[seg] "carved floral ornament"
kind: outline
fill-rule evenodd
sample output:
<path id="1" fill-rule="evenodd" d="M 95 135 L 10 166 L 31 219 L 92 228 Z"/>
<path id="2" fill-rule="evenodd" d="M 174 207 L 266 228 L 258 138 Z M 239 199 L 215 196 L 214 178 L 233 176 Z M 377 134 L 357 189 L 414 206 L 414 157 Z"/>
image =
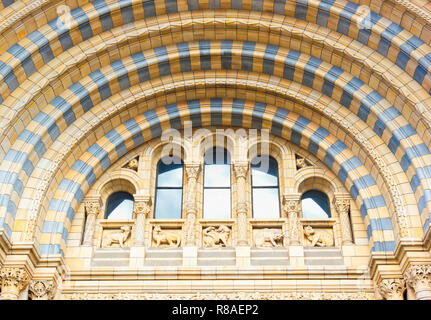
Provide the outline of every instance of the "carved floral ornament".
<path id="1" fill-rule="evenodd" d="M 27 286 L 30 280 L 30 277 L 27 271 L 22 267 L 4 267 L 0 269 L 0 276 L 2 289 L 2 293 L 12 290 L 18 293 L 26 286 Z"/>
<path id="2" fill-rule="evenodd" d="M 95 215 L 97 216 L 100 211 L 101 207 L 100 199 L 99 198 L 95 198 L 93 199 L 86 199 L 84 202 L 84 204 L 87 215 Z"/>
<path id="3" fill-rule="evenodd" d="M 40 299 L 52 299 L 54 295 L 55 292 L 55 288 L 54 281 L 50 280 L 33 280 L 30 282 L 29 289 L 29 295 L 33 300 Z"/>
<path id="4" fill-rule="evenodd" d="M 415 265 L 408 268 L 404 275 L 404 279 L 405 279 L 407 285 L 414 289 L 415 291 L 421 288 L 429 288 L 431 291 L 431 265 Z"/>
<path id="5" fill-rule="evenodd" d="M 146 217 L 148 217 L 148 215 L 151 211 L 152 202 L 150 197 L 143 198 L 141 199 L 135 196 L 135 198 L 133 210 L 136 215 L 138 215 L 142 214 Z"/>
<path id="6" fill-rule="evenodd" d="M 405 290 L 405 281 L 402 279 L 384 279 L 379 283 L 378 288 L 378 290 L 381 296 L 386 300 L 402 300 L 403 298 L 403 294 Z"/>

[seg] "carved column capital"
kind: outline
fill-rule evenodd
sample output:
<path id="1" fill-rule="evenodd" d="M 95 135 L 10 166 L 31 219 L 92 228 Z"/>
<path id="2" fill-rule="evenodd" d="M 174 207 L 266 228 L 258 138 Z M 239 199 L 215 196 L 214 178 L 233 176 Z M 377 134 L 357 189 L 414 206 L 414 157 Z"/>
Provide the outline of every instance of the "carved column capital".
<path id="1" fill-rule="evenodd" d="M 378 290 L 382 297 L 386 300 L 403 300 L 403 294 L 405 290 L 405 281 L 402 279 L 382 279 L 378 285 Z"/>
<path id="2" fill-rule="evenodd" d="M 245 179 L 249 168 L 249 166 L 248 162 L 237 162 L 235 163 L 234 164 L 234 169 L 236 179 L 243 178 Z"/>
<path id="3" fill-rule="evenodd" d="M 334 198 L 334 205 L 337 211 L 340 215 L 343 214 L 348 214 L 348 213 L 350 209 L 350 199 L 341 198 Z"/>
<path id="4" fill-rule="evenodd" d="M 144 195 L 134 195 L 134 204 L 133 211 L 136 216 L 142 214 L 146 217 L 148 217 L 148 215 L 151 211 L 152 201 L 150 196 Z"/>
<path id="5" fill-rule="evenodd" d="M 30 280 L 30 275 L 24 267 L 9 266 L 5 266 L 0 269 L 0 276 L 2 289 L 1 296 L 2 299 L 11 300 L 17 300 L 20 293 L 28 284 Z"/>
<path id="6" fill-rule="evenodd" d="M 85 210 L 87 215 L 93 215 L 97 216 L 100 211 L 102 205 L 101 201 L 100 196 L 97 196 L 93 197 L 86 197 L 84 200 L 84 204 Z"/>
<path id="7" fill-rule="evenodd" d="M 197 179 L 199 173 L 201 168 L 201 164 L 199 163 L 188 163 L 190 164 L 185 164 L 184 167 L 188 179 Z"/>
<path id="8" fill-rule="evenodd" d="M 56 287 L 54 281 L 52 280 L 32 280 L 31 282 L 30 280 L 29 291 L 29 297 L 33 300 L 52 300 L 54 296 Z"/>
<path id="9" fill-rule="evenodd" d="M 291 197 L 287 196 L 283 196 L 283 209 L 287 216 L 289 213 L 290 212 L 294 212 L 298 214 L 299 214 L 301 207 L 301 203 L 300 199 L 292 199 Z"/>
<path id="10" fill-rule="evenodd" d="M 404 278 L 406 282 L 407 286 L 408 286 L 414 289 L 417 299 L 422 300 L 431 300 L 431 265 L 413 265 L 408 268 L 404 274 Z"/>

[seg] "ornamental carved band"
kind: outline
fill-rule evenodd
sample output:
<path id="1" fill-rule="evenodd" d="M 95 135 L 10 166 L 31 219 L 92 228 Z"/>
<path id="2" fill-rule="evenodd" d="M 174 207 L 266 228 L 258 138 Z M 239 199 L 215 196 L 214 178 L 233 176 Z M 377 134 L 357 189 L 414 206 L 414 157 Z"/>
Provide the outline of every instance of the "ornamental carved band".
<path id="1" fill-rule="evenodd" d="M 402 279 L 384 279 L 379 283 L 378 288 L 379 292 L 381 295 L 385 300 L 403 300 L 403 294 L 405 290 L 405 281 Z"/>
<path id="2" fill-rule="evenodd" d="M 31 300 L 52 300 L 54 296 L 55 290 L 55 288 L 54 281 L 50 280 L 33 280 L 30 282 L 29 289 L 29 296 Z"/>
<path id="3" fill-rule="evenodd" d="M 404 276 L 407 286 L 413 288 L 418 299 L 431 299 L 431 265 L 414 265 L 409 267 L 405 273 Z"/>
<path id="4" fill-rule="evenodd" d="M 30 277 L 27 271 L 22 267 L 3 267 L 0 271 L 1 286 L 2 288 L 1 297 L 4 299 L 17 299 L 19 294 L 25 286 L 27 286 L 30 280 Z"/>

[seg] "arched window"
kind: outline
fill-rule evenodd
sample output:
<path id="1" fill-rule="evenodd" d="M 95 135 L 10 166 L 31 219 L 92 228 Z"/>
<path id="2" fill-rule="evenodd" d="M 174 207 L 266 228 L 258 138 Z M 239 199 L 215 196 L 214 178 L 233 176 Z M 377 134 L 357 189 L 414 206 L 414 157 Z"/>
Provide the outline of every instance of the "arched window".
<path id="1" fill-rule="evenodd" d="M 231 217 L 231 178 L 230 155 L 226 149 L 218 147 L 215 147 L 206 151 L 204 159 L 204 194 L 203 217 L 206 219 L 222 219 Z"/>
<path id="2" fill-rule="evenodd" d="M 116 219 L 133 219 L 133 209 L 134 199 L 132 195 L 127 192 L 120 191 L 112 194 L 108 197 L 106 207 L 105 215 L 105 219 L 115 220 Z"/>
<path id="3" fill-rule="evenodd" d="M 327 218 L 331 217 L 330 210 L 330 206 L 328 196 L 324 193 L 320 191 L 316 190 L 312 190 L 305 192 L 302 196 L 302 214 L 303 218 Z"/>
<path id="4" fill-rule="evenodd" d="M 164 157 L 158 162 L 157 171 L 156 193 L 155 208 L 155 212 L 154 217 L 161 219 L 180 219 L 182 216 L 182 204 L 183 182 L 183 161 L 178 157 L 174 156 L 172 157 Z"/>
<path id="5" fill-rule="evenodd" d="M 253 213 L 253 218 L 280 218 L 280 212 L 279 189 L 278 172 L 278 163 L 273 157 L 261 157 L 259 162 L 256 156 L 251 163 L 251 170 Z M 264 160 L 268 158 L 268 161 Z"/>

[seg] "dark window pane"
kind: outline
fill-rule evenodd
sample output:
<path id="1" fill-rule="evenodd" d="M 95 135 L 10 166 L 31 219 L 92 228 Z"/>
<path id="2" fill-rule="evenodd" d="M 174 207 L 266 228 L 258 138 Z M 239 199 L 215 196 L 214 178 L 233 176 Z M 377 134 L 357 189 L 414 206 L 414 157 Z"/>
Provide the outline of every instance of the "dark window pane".
<path id="1" fill-rule="evenodd" d="M 331 217 L 330 210 L 329 200 L 326 194 L 320 191 L 314 190 L 310 190 L 303 194 L 302 199 L 302 214 L 304 218 L 327 218 Z"/>
<path id="2" fill-rule="evenodd" d="M 253 217 L 256 218 L 268 219 L 275 218 L 280 218 L 279 195 L 278 188 L 253 188 Z"/>
<path id="3" fill-rule="evenodd" d="M 180 219 L 182 216 L 181 212 L 182 208 L 182 189 L 157 189 L 156 195 L 155 218 L 162 219 Z"/>
<path id="4" fill-rule="evenodd" d="M 231 214 L 230 215 L 231 209 L 231 200 L 230 189 L 204 189 L 204 219 L 219 219 L 230 218 Z"/>
<path id="5" fill-rule="evenodd" d="M 105 218 L 114 220 L 115 219 L 132 219 L 133 215 L 133 207 L 134 199 L 132 195 L 126 192 L 115 192 L 109 196 L 107 201 Z"/>

